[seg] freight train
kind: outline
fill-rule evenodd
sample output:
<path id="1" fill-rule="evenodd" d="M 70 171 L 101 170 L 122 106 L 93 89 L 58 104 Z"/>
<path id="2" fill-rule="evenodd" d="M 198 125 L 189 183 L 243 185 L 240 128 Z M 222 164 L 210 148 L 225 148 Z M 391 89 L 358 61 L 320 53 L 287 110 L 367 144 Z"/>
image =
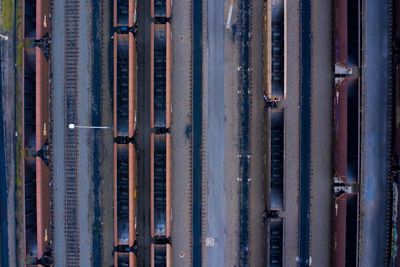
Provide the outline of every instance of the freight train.
<path id="1" fill-rule="evenodd" d="M 22 161 L 23 168 L 24 194 L 24 212 L 25 240 L 24 253 L 27 266 L 48 266 L 52 263 L 51 252 L 52 229 L 51 224 L 51 197 L 49 159 L 48 146 L 50 130 L 49 123 L 49 91 L 50 73 L 49 50 L 50 41 L 49 37 L 50 29 L 50 2 L 43 0 L 24 0 L 24 38 L 26 42 L 32 44 L 23 50 L 23 87 L 24 91 L 23 98 L 23 147 L 26 152 Z"/>
<path id="2" fill-rule="evenodd" d="M 172 266 L 171 230 L 172 216 L 171 197 L 172 175 L 171 168 L 172 164 L 171 147 L 171 133 L 170 135 L 172 110 L 171 101 L 171 67 L 172 61 L 171 40 L 172 36 L 170 23 L 172 4 L 170 0 L 151 0 L 151 12 L 152 22 L 151 26 L 150 65 L 150 76 L 151 80 L 150 85 L 150 124 L 151 129 L 150 144 L 150 203 L 151 211 L 150 215 L 151 253 L 151 266 Z"/>
<path id="3" fill-rule="evenodd" d="M 114 0 L 114 8 L 113 25 L 114 29 L 113 42 L 113 112 L 114 158 L 114 266 L 136 266 L 137 262 L 136 217 L 136 207 L 137 203 L 136 194 L 137 172 L 137 154 L 134 142 L 136 123 L 136 42 L 135 38 L 136 18 L 136 1 L 132 0 L 128 0 L 122 1 Z"/>
<path id="4" fill-rule="evenodd" d="M 359 193 L 356 189 L 359 183 L 359 169 L 360 111 L 360 79 L 358 75 L 360 67 L 360 1 L 336 0 L 334 4 L 334 55 L 335 71 L 334 116 L 334 193 L 332 239 L 332 249 L 331 262 L 332 266 L 356 266 L 358 262 L 358 244 Z"/>
<path id="5" fill-rule="evenodd" d="M 264 151 L 266 159 L 266 166 L 265 171 L 267 179 L 266 194 L 266 211 L 264 215 L 265 229 L 267 244 L 267 248 L 265 257 L 268 266 L 284 266 L 284 245 L 285 219 L 281 217 L 281 212 L 285 210 L 285 172 L 284 168 L 285 150 L 284 142 L 285 130 L 284 124 L 286 111 L 278 105 L 280 100 L 286 97 L 286 93 L 285 83 L 286 77 L 285 50 L 286 44 L 285 21 L 285 0 L 277 0 L 275 1 L 266 1 L 264 5 L 264 73 L 264 98 L 266 105 L 264 133 L 266 137 Z"/>

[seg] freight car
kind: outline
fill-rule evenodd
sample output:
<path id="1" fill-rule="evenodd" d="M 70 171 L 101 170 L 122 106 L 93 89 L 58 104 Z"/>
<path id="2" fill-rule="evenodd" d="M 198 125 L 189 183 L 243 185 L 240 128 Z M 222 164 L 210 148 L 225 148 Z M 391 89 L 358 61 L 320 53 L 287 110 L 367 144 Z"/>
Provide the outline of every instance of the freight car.
<path id="1" fill-rule="evenodd" d="M 136 19 L 136 1 L 120 0 L 114 0 L 114 15 L 113 24 L 115 32 L 113 36 L 113 115 L 114 125 L 113 129 L 114 141 L 114 262 L 115 266 L 136 266 L 137 262 L 136 219 L 136 207 L 137 203 L 136 194 L 136 187 L 137 164 L 136 149 L 134 143 L 134 138 L 136 126 L 136 42 L 134 32 L 129 30 L 126 31 L 120 30 L 124 28 L 131 29 L 135 27 Z"/>
<path id="2" fill-rule="evenodd" d="M 285 119 L 285 111 L 278 104 L 280 100 L 286 97 L 286 60 L 285 56 L 286 44 L 285 8 L 286 0 L 276 0 L 264 2 L 264 52 L 264 90 L 264 99 L 266 104 L 266 108 L 264 114 L 264 131 L 265 137 L 264 150 L 266 163 L 265 166 L 265 172 L 266 180 L 265 193 L 268 197 L 265 200 L 266 211 L 264 215 L 266 222 L 266 247 L 265 256 L 270 266 L 283 266 L 284 253 L 283 246 L 284 219 L 279 217 L 281 212 L 285 210 L 285 171 L 284 167 L 285 143 L 284 141 L 285 131 L 284 123 Z"/>
<path id="3" fill-rule="evenodd" d="M 335 0 L 334 5 L 334 60 L 335 64 L 334 119 L 334 201 L 333 205 L 332 250 L 331 260 L 332 266 L 356 266 L 358 257 L 357 243 L 358 235 L 358 193 L 351 190 L 358 187 L 359 168 L 360 104 L 360 80 L 356 71 L 360 68 L 360 5 L 360 1 Z"/>
<path id="4" fill-rule="evenodd" d="M 171 137 L 170 133 L 172 109 L 171 102 L 171 66 L 172 62 L 171 41 L 171 28 L 170 24 L 171 10 L 171 2 L 168 0 L 151 0 L 151 14 L 153 21 L 151 25 L 150 66 L 150 125 L 152 132 L 150 138 L 150 201 L 151 213 L 150 217 L 151 247 L 151 266 L 172 266 L 171 231 L 172 215 L 171 198 L 171 182 L 172 178 L 171 167 Z"/>
<path id="5" fill-rule="evenodd" d="M 36 1 L 24 0 L 24 34 L 25 40 L 29 40 L 36 47 L 29 47 L 24 49 L 23 71 L 24 75 L 23 120 L 24 147 L 27 152 L 23 161 L 25 210 L 25 246 L 26 264 L 31 266 L 40 265 L 47 265 L 51 263 L 51 210 L 50 201 L 51 195 L 48 150 L 48 141 L 50 128 L 49 113 L 49 93 L 50 65 L 48 59 L 49 53 L 50 11 L 49 1 L 43 0 Z"/>

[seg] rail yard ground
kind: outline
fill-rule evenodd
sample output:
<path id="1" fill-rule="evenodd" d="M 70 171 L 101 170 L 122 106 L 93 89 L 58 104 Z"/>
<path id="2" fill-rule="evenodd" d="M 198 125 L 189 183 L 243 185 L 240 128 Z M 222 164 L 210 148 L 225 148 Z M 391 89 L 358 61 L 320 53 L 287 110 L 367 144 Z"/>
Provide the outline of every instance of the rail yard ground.
<path id="1" fill-rule="evenodd" d="M 173 262 L 175 266 L 191 266 L 192 258 L 191 243 L 191 200 L 192 195 L 191 190 L 191 164 L 189 159 L 191 158 L 191 120 L 192 116 L 191 111 L 191 74 L 187 70 L 191 69 L 191 44 L 192 40 L 191 25 L 191 12 L 187 11 L 191 9 L 191 1 L 182 1 L 174 4 L 172 12 L 175 17 L 179 17 L 182 23 L 172 23 L 172 30 L 173 34 L 172 45 L 174 51 L 180 51 L 180 53 L 173 52 L 172 89 L 172 97 L 174 100 L 172 104 L 172 119 L 173 127 L 172 132 L 173 140 L 172 163 L 173 161 L 172 172 L 174 177 L 179 177 L 179 179 L 173 179 L 173 188 L 179 188 L 179 190 L 174 190 L 172 200 L 173 212 L 172 210 L 174 224 L 179 225 L 179 227 L 172 227 L 172 240 L 174 240 Z"/>
<path id="2" fill-rule="evenodd" d="M 85 129 L 78 130 L 77 137 L 76 165 L 65 165 L 69 156 L 68 146 L 65 142 L 68 129 L 66 124 L 73 123 L 80 125 L 91 125 L 92 82 L 90 78 L 92 73 L 93 55 L 90 51 L 93 45 L 91 43 L 92 38 L 91 31 L 91 3 L 86 1 L 78 1 L 74 3 L 79 14 L 75 17 L 79 21 L 74 25 L 68 24 L 66 7 L 68 7 L 65 0 L 55 0 L 54 5 L 54 12 L 59 16 L 54 16 L 54 25 L 52 37 L 53 42 L 58 44 L 53 54 L 55 61 L 52 65 L 54 78 L 53 96 L 52 103 L 53 116 L 52 121 L 56 123 L 53 132 L 53 144 L 54 182 L 54 201 L 55 205 L 54 212 L 54 223 L 55 235 L 54 239 L 55 259 L 58 264 L 66 264 L 72 260 L 69 253 L 73 253 L 76 257 L 75 261 L 82 266 L 90 266 L 92 261 L 92 245 L 93 199 L 92 169 L 93 131 Z M 64 47 L 68 45 L 69 31 L 64 27 L 75 27 L 74 30 L 79 38 L 75 41 L 80 60 L 75 61 L 77 70 L 76 85 L 76 114 L 72 116 L 76 121 L 68 121 L 69 117 L 65 116 L 69 110 L 70 104 L 67 100 L 71 93 L 65 89 L 66 83 L 73 81 L 66 81 L 68 70 L 67 60 Z M 67 210 L 68 204 L 71 200 L 67 198 L 66 188 L 68 187 L 67 168 L 76 173 L 76 195 L 76 211 Z M 69 226 L 66 222 L 68 216 L 75 217 L 76 226 Z"/>
<path id="3" fill-rule="evenodd" d="M 3 203 L 0 208 L 1 219 L 0 224 L 0 265 L 16 265 L 16 236 L 16 204 L 15 195 L 16 181 L 15 163 L 16 155 L 15 151 L 16 145 L 15 131 L 18 124 L 15 119 L 15 107 L 16 87 L 19 92 L 21 83 L 16 82 L 16 69 L 14 65 L 16 53 L 16 43 L 13 41 L 15 37 L 14 10 L 13 6 L 9 4 L 5 5 L 4 0 L 0 6 L 0 14 L 4 15 L 0 21 L 0 34 L 8 36 L 9 40 L 0 39 L 0 56 L 1 60 L 0 73 L 0 92 L 1 98 L 0 113 L 2 117 L 0 128 L 1 145 L 0 156 L 0 202 Z"/>
<path id="4" fill-rule="evenodd" d="M 390 135 L 389 114 L 391 85 L 389 76 L 390 72 L 390 51 L 389 41 L 390 33 L 388 12 L 391 7 L 389 1 L 376 2 L 371 0 L 365 0 L 365 15 L 363 25 L 365 30 L 363 47 L 365 47 L 362 55 L 363 65 L 362 87 L 363 109 L 362 129 L 361 174 L 361 194 L 360 207 L 361 211 L 360 234 L 360 266 L 375 266 L 384 265 L 388 248 L 387 240 L 388 236 L 387 209 L 388 202 L 387 198 L 389 167 L 389 141 Z"/>
<path id="5" fill-rule="evenodd" d="M 299 131 L 299 103 L 300 57 L 300 52 L 298 46 L 300 38 L 298 24 L 300 20 L 299 6 L 297 1 L 287 1 L 286 8 L 287 15 L 286 22 L 286 36 L 287 40 L 286 57 L 286 73 L 288 74 L 286 80 L 286 98 L 281 101 L 280 106 L 284 111 L 285 129 L 284 137 L 285 157 L 284 168 L 285 166 L 284 177 L 284 210 L 281 215 L 285 220 L 285 229 L 283 238 L 284 242 L 283 246 L 285 251 L 283 261 L 284 265 L 295 265 L 299 249 L 298 225 L 299 219 L 299 153 L 299 138 L 297 138 Z"/>
<path id="6" fill-rule="evenodd" d="M 263 132 L 263 121 L 265 104 L 263 97 L 263 77 L 262 73 L 263 69 L 263 57 L 261 57 L 263 49 L 263 34 L 257 34 L 263 31 L 263 1 L 252 1 L 252 10 L 251 23 L 252 27 L 251 34 L 252 38 L 251 49 L 251 66 L 252 70 L 251 74 L 252 86 L 251 100 L 252 104 L 250 112 L 251 120 L 250 138 L 251 140 L 251 157 L 252 161 L 250 173 L 251 183 L 250 182 L 249 217 L 249 246 L 250 250 L 249 257 L 249 266 L 255 266 L 260 265 L 260 259 L 263 259 L 262 263 L 265 264 L 264 257 L 266 249 L 265 239 L 258 237 L 264 237 L 266 233 L 263 221 L 263 216 L 265 209 L 265 202 L 259 200 L 265 199 L 265 178 L 263 164 L 257 164 L 264 161 L 264 156 L 262 148 L 264 137 L 259 134 Z"/>
<path id="7" fill-rule="evenodd" d="M 312 111 L 311 118 L 312 122 L 311 131 L 311 160 L 312 164 L 311 183 L 311 207 L 310 254 L 312 258 L 312 264 L 315 266 L 329 266 L 330 262 L 331 228 L 330 224 L 332 211 L 331 201 L 332 185 L 332 152 L 332 133 L 333 133 L 332 120 L 333 113 L 332 106 L 333 93 L 332 88 L 333 83 L 331 79 L 333 71 L 332 52 L 332 39 L 330 33 L 330 29 L 332 29 L 332 3 L 328 1 L 324 1 L 312 0 L 312 29 L 314 38 L 312 40 L 312 70 L 311 107 Z"/>
<path id="8" fill-rule="evenodd" d="M 150 6 L 150 1 L 139 1 L 137 7 L 138 23 L 141 27 L 137 35 L 137 43 L 138 59 L 137 57 L 138 74 L 137 85 L 138 83 L 137 100 L 137 113 L 138 127 L 137 132 L 138 154 L 138 174 L 137 178 L 138 206 L 137 220 L 138 228 L 138 249 L 142 254 L 138 258 L 138 266 L 150 266 L 150 246 L 151 242 L 149 232 L 150 234 L 150 150 L 149 152 L 150 144 L 150 93 L 150 39 L 151 41 L 150 32 L 151 21 Z"/>

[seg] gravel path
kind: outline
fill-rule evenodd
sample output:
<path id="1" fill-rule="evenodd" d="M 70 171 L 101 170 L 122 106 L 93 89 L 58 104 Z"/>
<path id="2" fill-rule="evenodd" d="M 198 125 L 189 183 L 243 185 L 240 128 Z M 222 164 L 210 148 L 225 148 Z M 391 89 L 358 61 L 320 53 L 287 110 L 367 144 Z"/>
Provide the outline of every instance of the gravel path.
<path id="1" fill-rule="evenodd" d="M 92 150 L 94 130 L 80 129 L 78 136 L 78 159 L 77 174 L 78 216 L 79 233 L 80 255 L 80 266 L 91 266 L 92 262 L 92 233 L 93 215 L 92 170 Z M 92 106 L 91 99 L 92 55 L 93 57 L 91 42 L 92 38 L 91 34 L 92 26 L 92 15 L 90 11 L 92 7 L 91 0 L 81 0 L 79 9 L 80 13 L 78 47 L 79 51 L 78 70 L 78 82 L 77 86 L 78 94 L 77 116 L 78 124 L 83 125 L 91 125 L 91 108 Z"/>
<path id="2" fill-rule="evenodd" d="M 333 69 L 332 54 L 332 37 L 331 33 L 332 25 L 332 3 L 329 1 L 324 1 L 312 0 L 312 28 L 313 36 L 318 36 L 318 38 L 313 38 L 312 45 L 312 98 L 311 114 L 312 118 L 311 133 L 311 160 L 312 164 L 311 183 L 311 203 L 310 250 L 313 266 L 329 266 L 330 262 L 331 236 L 331 223 L 332 179 L 332 168 L 331 164 L 332 160 L 332 117 L 333 113 L 332 96 L 333 89 L 332 78 Z"/>
<path id="3" fill-rule="evenodd" d="M 251 166 L 250 203 L 249 207 L 250 211 L 249 223 L 250 237 L 250 247 L 249 262 L 250 266 L 258 266 L 266 263 L 259 260 L 263 258 L 266 247 L 263 241 L 264 234 L 263 215 L 265 207 L 264 197 L 265 181 L 263 171 L 264 164 L 263 143 L 264 139 L 263 132 L 263 124 L 264 106 L 262 81 L 263 77 L 262 70 L 262 52 L 263 38 L 262 34 L 255 34 L 263 32 L 263 1 L 252 0 L 252 43 L 251 47 L 252 53 L 251 59 L 252 75 L 252 95 L 251 126 L 250 134 L 251 142 Z"/>
<path id="4" fill-rule="evenodd" d="M 53 161 L 53 198 L 54 212 L 53 216 L 54 238 L 53 242 L 55 263 L 56 266 L 64 266 L 66 261 L 65 254 L 66 249 L 65 242 L 64 227 L 65 229 L 64 210 L 65 182 L 64 153 L 64 138 L 65 124 L 64 101 L 64 65 L 65 37 L 64 10 L 65 0 L 53 0 L 53 7 L 52 34 L 52 71 L 53 75 L 52 110 L 52 115 L 53 133 L 52 137 Z"/>
<path id="5" fill-rule="evenodd" d="M 173 175 L 172 182 L 172 203 L 173 225 L 172 229 L 173 251 L 173 266 L 191 266 L 191 242 L 192 236 L 190 231 L 191 227 L 191 187 L 190 154 L 191 150 L 190 146 L 191 140 L 187 132 L 187 128 L 191 121 L 190 80 L 190 74 L 191 42 L 191 12 L 187 12 L 191 7 L 191 1 L 176 1 L 173 6 L 173 16 L 179 18 L 179 23 L 171 23 L 173 35 L 172 44 L 173 49 L 172 92 L 172 128 L 171 126 L 173 140 L 172 149 L 172 171 Z"/>
<path id="6" fill-rule="evenodd" d="M 226 195 L 224 185 L 224 154 L 225 138 L 224 115 L 224 67 L 224 0 L 208 0 L 207 11 L 207 44 L 205 48 L 205 53 L 204 64 L 207 64 L 208 70 L 203 72 L 207 80 L 207 85 L 204 86 L 205 94 L 203 109 L 204 117 L 204 122 L 206 134 L 206 178 L 208 182 L 207 194 L 207 229 L 205 232 L 207 236 L 215 239 L 215 246 L 206 248 L 208 266 L 224 266 L 226 243 L 227 236 L 226 235 Z"/>
<path id="7" fill-rule="evenodd" d="M 280 215 L 285 219 L 284 226 L 283 262 L 284 266 L 295 266 L 298 254 L 298 234 L 299 212 L 298 200 L 299 198 L 299 112 L 299 68 L 300 64 L 299 57 L 299 18 L 300 18 L 298 1 L 292 0 L 288 0 L 286 4 L 286 14 L 285 21 L 286 25 L 285 32 L 286 44 L 285 74 L 286 76 L 285 81 L 286 98 L 280 103 L 280 107 L 284 110 L 284 160 L 284 210 Z"/>

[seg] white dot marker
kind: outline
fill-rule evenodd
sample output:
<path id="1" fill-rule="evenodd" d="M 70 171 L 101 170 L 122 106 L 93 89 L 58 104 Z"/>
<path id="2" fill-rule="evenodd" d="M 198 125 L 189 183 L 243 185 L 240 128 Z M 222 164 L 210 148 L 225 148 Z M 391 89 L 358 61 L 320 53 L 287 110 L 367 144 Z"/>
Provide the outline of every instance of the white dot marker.
<path id="1" fill-rule="evenodd" d="M 69 124 L 69 128 L 72 129 L 76 128 L 75 127 L 75 124 Z"/>

